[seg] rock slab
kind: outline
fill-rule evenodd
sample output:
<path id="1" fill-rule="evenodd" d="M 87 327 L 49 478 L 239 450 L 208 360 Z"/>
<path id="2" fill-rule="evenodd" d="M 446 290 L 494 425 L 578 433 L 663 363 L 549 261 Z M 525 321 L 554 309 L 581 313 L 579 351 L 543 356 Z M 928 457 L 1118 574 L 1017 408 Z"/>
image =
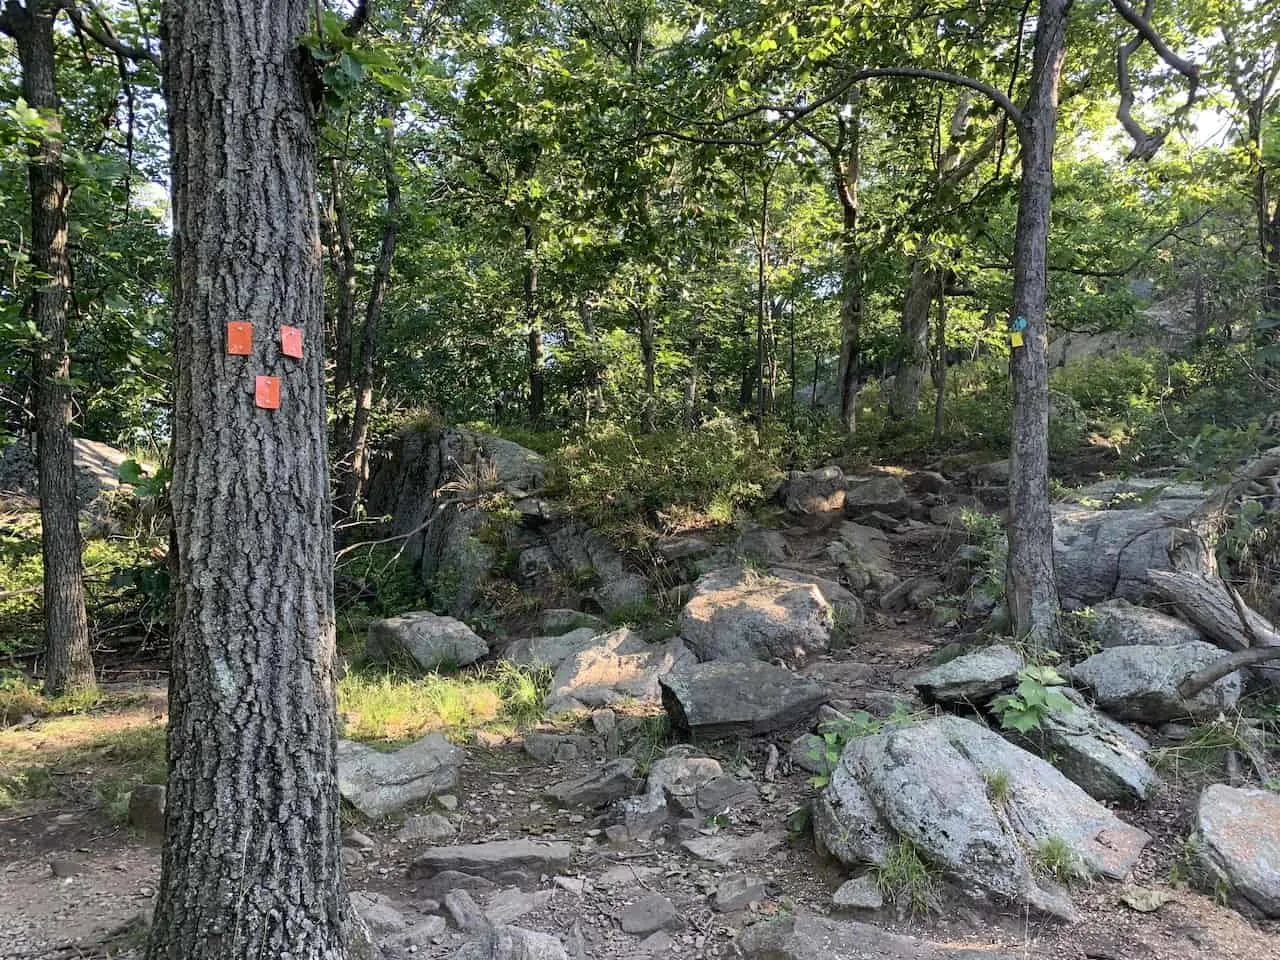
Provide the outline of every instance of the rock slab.
<path id="1" fill-rule="evenodd" d="M 1228 675 L 1189 699 L 1183 698 L 1176 689 L 1185 678 L 1226 655 L 1223 650 L 1207 642 L 1198 641 L 1174 646 L 1122 646 L 1103 650 L 1070 669 L 1071 680 L 1089 691 L 1100 708 L 1117 718 L 1157 725 L 1181 718 L 1210 719 L 1235 706 L 1242 692 L 1242 680 L 1239 673 Z"/>
<path id="2" fill-rule="evenodd" d="M 340 740 L 337 747 L 338 783 L 341 796 L 368 818 L 380 818 L 455 787 L 458 781 L 458 771 L 464 752 L 438 733 L 433 733 L 393 753 L 382 753 L 362 744 Z"/>
<path id="3" fill-rule="evenodd" d="M 1224 882 L 1236 904 L 1245 911 L 1271 918 L 1280 917 L 1280 794 L 1267 790 L 1214 784 L 1206 788 L 1200 798 L 1197 810 L 1196 856 L 1206 875 L 1213 880 Z"/>
<path id="4" fill-rule="evenodd" d="M 416 878 L 429 878 L 445 871 L 453 871 L 491 879 L 512 871 L 535 870 L 542 873 L 553 873 L 567 869 L 572 853 L 572 845 L 562 842 L 543 842 L 521 839 L 431 848 L 416 857 L 410 867 L 410 876 Z"/>
<path id="5" fill-rule="evenodd" d="M 914 684 L 926 703 L 951 703 L 962 702 L 977 705 L 1017 682 L 1018 673 L 1025 665 L 1024 657 L 1006 645 L 994 645 L 959 657 L 929 670 L 915 680 Z"/>
<path id="6" fill-rule="evenodd" d="M 681 637 L 700 660 L 801 660 L 827 651 L 835 621 L 834 610 L 816 584 L 797 582 L 738 568 L 725 568 L 708 573 L 697 581 L 680 618 Z"/>
<path id="7" fill-rule="evenodd" d="M 423 670 L 435 670 L 445 667 L 468 666 L 489 654 L 488 644 L 460 620 L 423 611 L 418 611 L 371 622 L 368 631 L 366 651 L 371 658 L 394 662 L 408 659 Z"/>
<path id="8" fill-rule="evenodd" d="M 675 726 L 696 736 L 719 737 L 768 733 L 804 719 L 829 697 L 824 688 L 811 680 L 799 677 L 784 668 L 756 661 L 742 663 L 720 661 L 692 665 L 672 672 L 661 678 L 662 701 Z"/>

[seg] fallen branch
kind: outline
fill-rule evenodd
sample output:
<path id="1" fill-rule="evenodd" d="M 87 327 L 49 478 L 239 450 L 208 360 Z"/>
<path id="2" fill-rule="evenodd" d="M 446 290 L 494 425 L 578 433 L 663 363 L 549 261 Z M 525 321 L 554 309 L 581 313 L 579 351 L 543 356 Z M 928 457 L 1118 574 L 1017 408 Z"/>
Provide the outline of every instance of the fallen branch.
<path id="1" fill-rule="evenodd" d="M 1219 680 L 1241 669 L 1273 661 L 1280 660 L 1280 646 L 1254 647 L 1229 654 L 1184 679 L 1178 686 L 1178 693 L 1185 699 L 1190 699 Z"/>
<path id="2" fill-rule="evenodd" d="M 1242 651 L 1255 647 L 1280 647 L 1280 633 L 1261 615 L 1247 607 L 1234 589 L 1222 581 L 1191 572 L 1148 570 L 1146 576 L 1159 595 L 1172 603 L 1184 617 L 1217 644 L 1233 651 Z"/>

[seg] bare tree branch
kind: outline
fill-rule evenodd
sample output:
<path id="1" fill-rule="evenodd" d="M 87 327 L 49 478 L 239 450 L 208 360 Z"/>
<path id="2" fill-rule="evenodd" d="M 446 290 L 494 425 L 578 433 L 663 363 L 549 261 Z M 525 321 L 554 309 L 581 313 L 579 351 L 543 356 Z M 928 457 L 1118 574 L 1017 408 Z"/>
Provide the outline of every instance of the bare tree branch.
<path id="1" fill-rule="evenodd" d="M 1280 660 L 1280 646 L 1260 646 L 1248 648 L 1231 653 L 1219 659 L 1184 679 L 1178 686 L 1178 694 L 1186 699 L 1190 699 L 1219 680 L 1243 668 L 1273 661 Z"/>
<path id="2" fill-rule="evenodd" d="M 60 0 L 62 8 L 67 14 L 77 32 L 88 36 L 105 49 L 136 62 L 148 62 L 156 66 L 160 65 L 160 57 L 148 49 L 135 47 L 119 40 L 114 34 L 107 20 L 92 0 L 85 0 L 85 4 L 98 22 L 96 26 L 86 19 L 76 0 Z"/>
<path id="3" fill-rule="evenodd" d="M 1200 70 L 1199 66 L 1177 55 L 1170 49 L 1150 22 L 1150 3 L 1144 14 L 1140 14 L 1124 0 L 1111 0 L 1113 6 L 1122 17 L 1134 27 L 1142 38 L 1150 44 L 1160 58 L 1171 67 L 1198 85 L 1200 77 Z"/>

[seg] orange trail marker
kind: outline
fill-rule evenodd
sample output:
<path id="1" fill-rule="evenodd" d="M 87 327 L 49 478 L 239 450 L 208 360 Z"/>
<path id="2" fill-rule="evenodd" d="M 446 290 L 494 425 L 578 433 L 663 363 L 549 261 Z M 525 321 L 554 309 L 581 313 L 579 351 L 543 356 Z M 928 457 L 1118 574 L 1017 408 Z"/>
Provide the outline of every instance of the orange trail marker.
<path id="1" fill-rule="evenodd" d="M 282 351 L 287 357 L 298 358 L 303 358 L 303 332 L 301 328 L 290 326 L 281 326 L 280 333 Z"/>
<path id="2" fill-rule="evenodd" d="M 252 353 L 252 324 L 248 322 L 228 322 L 227 327 L 227 354 L 246 356 Z"/>
<path id="3" fill-rule="evenodd" d="M 255 403 L 257 407 L 271 410 L 278 409 L 280 405 L 280 381 L 278 377 L 266 376 L 256 376 Z"/>

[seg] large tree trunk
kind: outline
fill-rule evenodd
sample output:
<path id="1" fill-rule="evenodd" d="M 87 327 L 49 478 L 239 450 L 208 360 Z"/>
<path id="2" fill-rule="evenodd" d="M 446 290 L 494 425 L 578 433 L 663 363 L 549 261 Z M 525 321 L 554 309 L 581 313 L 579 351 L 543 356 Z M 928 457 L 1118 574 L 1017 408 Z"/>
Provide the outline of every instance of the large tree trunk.
<path id="1" fill-rule="evenodd" d="M 170 127 L 173 204 L 175 386 L 173 508 L 176 567 L 169 709 L 169 787 L 161 881 L 147 960 L 342 960 L 346 958 L 334 704 L 334 630 L 330 501 L 326 452 L 321 259 L 316 180 L 316 142 L 299 40 L 311 27 L 308 0 L 246 5 L 235 0 L 170 0 L 163 6 L 164 75 Z M 231 317 L 253 322 L 256 337 L 250 357 L 225 355 L 225 324 Z M 280 377 L 279 410 L 255 407 L 255 376 Z M 283 357 L 278 338 L 282 323 L 304 330 L 304 359 Z"/>
<path id="2" fill-rule="evenodd" d="M 895 419 L 911 419 L 918 412 L 920 391 L 929 369 L 928 340 L 932 303 L 940 292 L 942 272 L 928 262 L 928 249 L 921 251 L 913 260 L 910 284 L 904 304 L 900 328 L 901 362 L 896 374 L 889 404 L 890 416 Z"/>
<path id="3" fill-rule="evenodd" d="M 1015 239 L 1013 320 L 1025 319 L 1024 346 L 1013 348 L 1011 359 L 1014 401 L 1009 493 L 1007 595 L 1016 637 L 1040 648 L 1054 648 L 1058 643 L 1058 600 L 1053 547 L 1053 526 L 1049 498 L 1047 319 L 1047 253 L 1051 211 L 1059 81 L 1066 50 L 1066 29 L 1070 0 L 1040 0 L 1029 95 L 1019 132 L 1023 156 Z"/>
<path id="4" fill-rule="evenodd" d="M 69 188 L 65 182 L 56 80 L 54 22 L 60 6 L 47 0 L 30 0 L 24 8 L 6 3 L 2 28 L 16 40 L 22 77 L 23 95 L 29 106 L 40 111 L 47 124 L 39 141 L 31 147 L 28 169 L 32 212 L 31 263 L 37 279 L 30 300 L 30 315 L 41 336 L 35 367 L 35 410 L 43 567 L 43 598 L 46 644 L 45 693 L 52 695 L 95 685 L 85 602 L 71 422 L 72 409 L 66 327 L 71 275 L 67 249 Z"/>
<path id="5" fill-rule="evenodd" d="M 384 149 L 385 217 L 381 235 L 379 255 L 370 289 L 362 335 L 359 374 L 357 378 L 347 457 L 343 458 L 348 470 L 343 488 L 342 507 L 350 515 L 359 509 L 368 475 L 368 439 L 380 325 L 399 233 L 401 210 L 401 194 L 399 177 L 395 168 L 394 108 L 387 106 L 384 130 Z"/>

